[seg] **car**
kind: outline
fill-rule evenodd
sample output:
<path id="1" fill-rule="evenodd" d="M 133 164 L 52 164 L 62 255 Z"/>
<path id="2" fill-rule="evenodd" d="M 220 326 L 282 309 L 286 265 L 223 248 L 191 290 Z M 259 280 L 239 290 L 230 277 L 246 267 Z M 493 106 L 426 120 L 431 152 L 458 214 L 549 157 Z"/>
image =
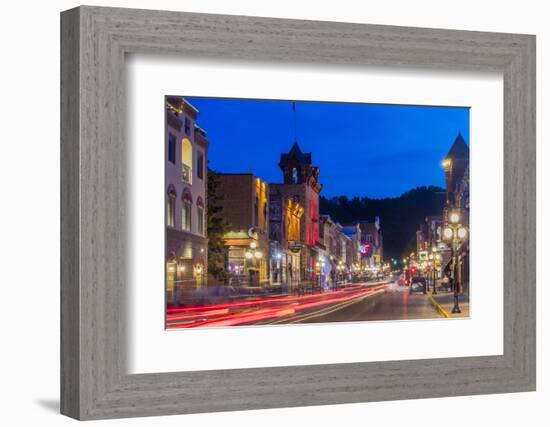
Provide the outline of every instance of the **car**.
<path id="1" fill-rule="evenodd" d="M 425 293 L 427 288 L 427 282 L 425 277 L 418 276 L 411 278 L 411 283 L 409 288 L 410 292 L 410 293 L 417 292 L 421 292 Z"/>
<path id="2" fill-rule="evenodd" d="M 408 281 L 404 274 L 401 274 L 398 279 L 397 282 L 398 286 L 408 286 Z"/>

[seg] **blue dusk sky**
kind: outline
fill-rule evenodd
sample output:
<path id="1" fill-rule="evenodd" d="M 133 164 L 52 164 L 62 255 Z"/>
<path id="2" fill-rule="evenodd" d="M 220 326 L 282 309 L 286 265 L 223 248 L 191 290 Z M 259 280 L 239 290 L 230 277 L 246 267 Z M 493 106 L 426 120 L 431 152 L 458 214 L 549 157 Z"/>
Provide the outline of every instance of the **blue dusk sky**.
<path id="1" fill-rule="evenodd" d="M 313 164 L 320 167 L 319 179 L 323 186 L 322 195 L 329 197 L 341 195 L 377 198 L 394 197 L 417 186 L 437 185 L 445 188 L 444 173 L 440 164 L 460 131 L 469 146 L 469 108 L 338 103 L 306 102 L 296 101 L 296 139 L 302 151 L 312 153 Z M 280 154 L 288 152 L 294 143 L 294 119 L 291 101 L 247 100 L 186 97 L 199 111 L 197 122 L 207 133 L 209 141 L 209 167 L 219 172 L 232 173 L 252 172 L 267 182 L 282 183 L 282 173 L 278 166 Z"/>

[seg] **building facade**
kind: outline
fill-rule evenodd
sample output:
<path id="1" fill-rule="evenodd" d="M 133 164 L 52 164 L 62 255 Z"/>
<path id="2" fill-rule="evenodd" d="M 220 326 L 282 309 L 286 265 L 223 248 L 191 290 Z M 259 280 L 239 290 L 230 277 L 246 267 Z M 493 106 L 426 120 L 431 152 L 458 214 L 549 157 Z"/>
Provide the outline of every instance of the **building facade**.
<path id="1" fill-rule="evenodd" d="M 460 243 L 458 255 L 458 264 L 457 268 L 458 272 L 458 280 L 463 292 L 469 292 L 470 276 L 470 245 L 469 232 L 467 238 Z M 455 192 L 455 205 L 462 213 L 462 223 L 470 230 L 469 211 L 470 213 L 469 190 L 469 167 L 467 167 L 462 178 L 462 179 Z"/>
<path id="2" fill-rule="evenodd" d="M 349 224 L 342 227 L 342 233 L 348 237 L 349 241 L 348 245 L 346 247 L 346 263 L 351 274 L 356 274 L 360 272 L 361 266 L 361 230 L 358 223 L 353 224 Z"/>
<path id="3" fill-rule="evenodd" d="M 224 239 L 228 254 L 227 267 L 232 283 L 242 286 L 266 286 L 269 282 L 270 277 L 268 257 L 270 253 L 269 234 L 269 210 L 268 203 L 269 185 L 251 173 L 235 174 L 226 174 L 218 173 L 219 183 L 218 190 L 224 217 L 228 221 L 230 230 L 225 234 Z"/>
<path id="4" fill-rule="evenodd" d="M 359 221 L 358 223 L 361 234 L 360 241 L 361 266 L 374 271 L 375 270 L 380 268 L 382 264 L 383 254 L 383 240 L 381 226 L 379 218 L 376 216 L 373 222 L 365 221 Z"/>
<path id="5" fill-rule="evenodd" d="M 208 143 L 205 132 L 195 124 L 199 111 L 182 97 L 166 97 L 165 151 L 166 215 L 166 283 L 167 299 L 169 304 L 177 304 L 184 288 L 204 286 L 207 275 L 207 255 L 208 251 L 206 231 L 206 191 Z"/>
<path id="6" fill-rule="evenodd" d="M 320 215 L 320 241 L 321 243 L 319 252 L 318 263 L 319 282 L 320 286 L 326 289 L 329 288 L 334 287 L 336 268 L 339 259 L 337 257 L 340 251 L 338 234 L 341 228 L 338 224 L 333 221 L 329 215 Z"/>
<path id="7" fill-rule="evenodd" d="M 460 132 L 443 161 L 443 167 L 445 172 L 446 188 L 446 205 L 452 207 L 456 205 L 456 194 L 462 181 L 466 171 L 469 167 L 469 149 Z"/>
<path id="8" fill-rule="evenodd" d="M 450 211 L 456 211 L 460 213 L 460 220 L 461 224 L 469 229 L 469 148 L 461 134 L 459 133 L 443 162 L 446 180 L 446 205 L 443 216 L 444 220 L 444 226 L 447 225 L 448 218 Z M 468 292 L 469 288 L 469 232 L 466 237 L 460 241 L 457 250 L 456 280 L 458 281 L 461 292 Z M 452 277 L 455 273 L 455 270 L 450 262 L 449 269 Z"/>
<path id="9" fill-rule="evenodd" d="M 337 222 L 333 221 L 329 215 L 320 215 L 321 229 L 321 239 L 323 246 L 322 255 L 321 259 L 325 266 L 321 262 L 321 284 L 326 288 L 328 287 L 333 288 L 347 280 L 353 264 L 353 244 L 352 239 L 343 232 L 343 226 Z"/>
<path id="10" fill-rule="evenodd" d="M 272 189 L 277 189 L 282 196 L 294 200 L 303 207 L 303 213 L 300 222 L 300 240 L 294 244 L 294 248 L 300 251 L 300 281 L 315 283 L 317 278 L 318 271 L 317 263 L 321 246 L 319 232 L 319 197 L 322 187 L 318 180 L 320 171 L 318 167 L 313 166 L 311 153 L 303 153 L 297 143 L 294 143 L 290 151 L 280 156 L 279 166 L 283 174 L 283 184 L 270 184 Z"/>
<path id="11" fill-rule="evenodd" d="M 301 222 L 304 212 L 304 208 L 296 199 L 285 195 L 280 186 L 274 185 L 270 185 L 269 198 L 269 227 L 270 249 L 270 283 L 273 285 L 285 285 L 293 288 L 299 285 L 301 278 L 301 255 L 302 251 L 301 238 Z"/>

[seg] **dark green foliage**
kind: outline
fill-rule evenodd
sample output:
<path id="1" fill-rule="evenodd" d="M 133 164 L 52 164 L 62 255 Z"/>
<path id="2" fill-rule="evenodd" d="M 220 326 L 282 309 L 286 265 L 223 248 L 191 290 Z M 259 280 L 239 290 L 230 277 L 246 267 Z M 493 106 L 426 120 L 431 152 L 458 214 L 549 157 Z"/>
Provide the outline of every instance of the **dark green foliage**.
<path id="1" fill-rule="evenodd" d="M 356 197 L 349 199 L 345 196 L 334 197 L 330 199 L 320 197 L 320 212 L 331 216 L 334 220 L 344 224 L 350 224 L 356 221 L 364 220 L 373 221 L 376 215 L 380 218 L 383 240 L 384 259 L 400 258 L 416 250 L 416 231 L 420 224 L 424 222 L 426 216 L 442 214 L 445 203 L 445 196 L 443 188 L 432 186 L 427 187 L 423 186 L 411 190 L 396 198 L 372 199 L 365 197 Z"/>
<path id="2" fill-rule="evenodd" d="M 215 172 L 208 168 L 207 183 L 207 225 L 208 247 L 208 274 L 219 281 L 224 281 L 227 277 L 225 266 L 227 255 L 227 250 L 224 244 L 223 236 L 229 229 L 229 225 L 223 215 L 223 210 L 221 203 L 222 197 L 217 190 L 219 186 L 219 178 Z"/>

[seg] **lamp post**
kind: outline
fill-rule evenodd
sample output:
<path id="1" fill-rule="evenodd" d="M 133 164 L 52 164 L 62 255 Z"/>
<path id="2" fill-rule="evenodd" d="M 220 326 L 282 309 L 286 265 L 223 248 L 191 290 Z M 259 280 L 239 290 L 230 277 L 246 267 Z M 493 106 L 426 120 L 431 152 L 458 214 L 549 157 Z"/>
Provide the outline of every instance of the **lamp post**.
<path id="1" fill-rule="evenodd" d="M 454 305 L 451 313 L 461 313 L 458 301 L 458 291 L 459 287 L 458 278 L 458 246 L 460 242 L 466 238 L 468 231 L 466 227 L 460 223 L 460 212 L 457 210 L 451 210 L 448 217 L 448 223 L 443 232 L 444 238 L 452 242 L 453 273 L 453 283 Z"/>
<path id="2" fill-rule="evenodd" d="M 325 266 L 325 262 L 323 260 L 319 259 L 316 264 L 319 270 L 319 288 L 322 288 L 322 283 L 321 283 L 323 267 Z M 314 292 L 314 282 L 312 282 L 312 295 Z"/>
<path id="3" fill-rule="evenodd" d="M 441 258 L 442 258 L 440 253 L 436 253 L 434 259 L 434 261 L 436 268 L 434 268 L 434 283 L 433 294 L 437 294 L 436 287 L 437 276 L 439 272 L 441 263 Z"/>
<path id="4" fill-rule="evenodd" d="M 436 262 L 438 259 L 439 254 L 437 252 L 437 248 L 434 244 L 434 246 L 432 246 L 432 252 L 430 255 L 430 260 L 432 260 L 432 275 L 431 273 L 432 279 L 432 294 L 437 294 L 436 287 L 436 279 L 437 281 L 436 274 Z"/>
<path id="5" fill-rule="evenodd" d="M 245 252 L 245 258 L 251 261 L 252 263 L 252 267 L 254 270 L 258 270 L 257 265 L 257 260 L 259 260 L 263 257 L 263 253 L 259 250 L 256 250 L 257 246 L 256 242 L 251 242 L 249 245 L 249 250 L 248 248 Z M 258 283 L 260 278 L 259 275 L 259 271 L 258 272 Z M 249 278 L 250 276 L 250 268 L 249 270 Z M 249 281 L 251 282 L 250 278 Z M 252 285 L 252 283 L 249 284 Z"/>
<path id="6" fill-rule="evenodd" d="M 429 254 L 428 257 L 429 262 L 428 263 L 429 272 L 428 279 L 428 292 L 430 289 L 430 282 L 432 286 L 432 291 L 435 283 L 434 278 L 434 258 L 433 254 Z"/>
<path id="7" fill-rule="evenodd" d="M 335 291 L 338 287 L 338 283 L 341 282 L 342 282 L 344 273 L 343 274 L 344 266 L 343 261 L 340 260 L 336 268 L 337 269 L 336 282 L 334 286 Z"/>

